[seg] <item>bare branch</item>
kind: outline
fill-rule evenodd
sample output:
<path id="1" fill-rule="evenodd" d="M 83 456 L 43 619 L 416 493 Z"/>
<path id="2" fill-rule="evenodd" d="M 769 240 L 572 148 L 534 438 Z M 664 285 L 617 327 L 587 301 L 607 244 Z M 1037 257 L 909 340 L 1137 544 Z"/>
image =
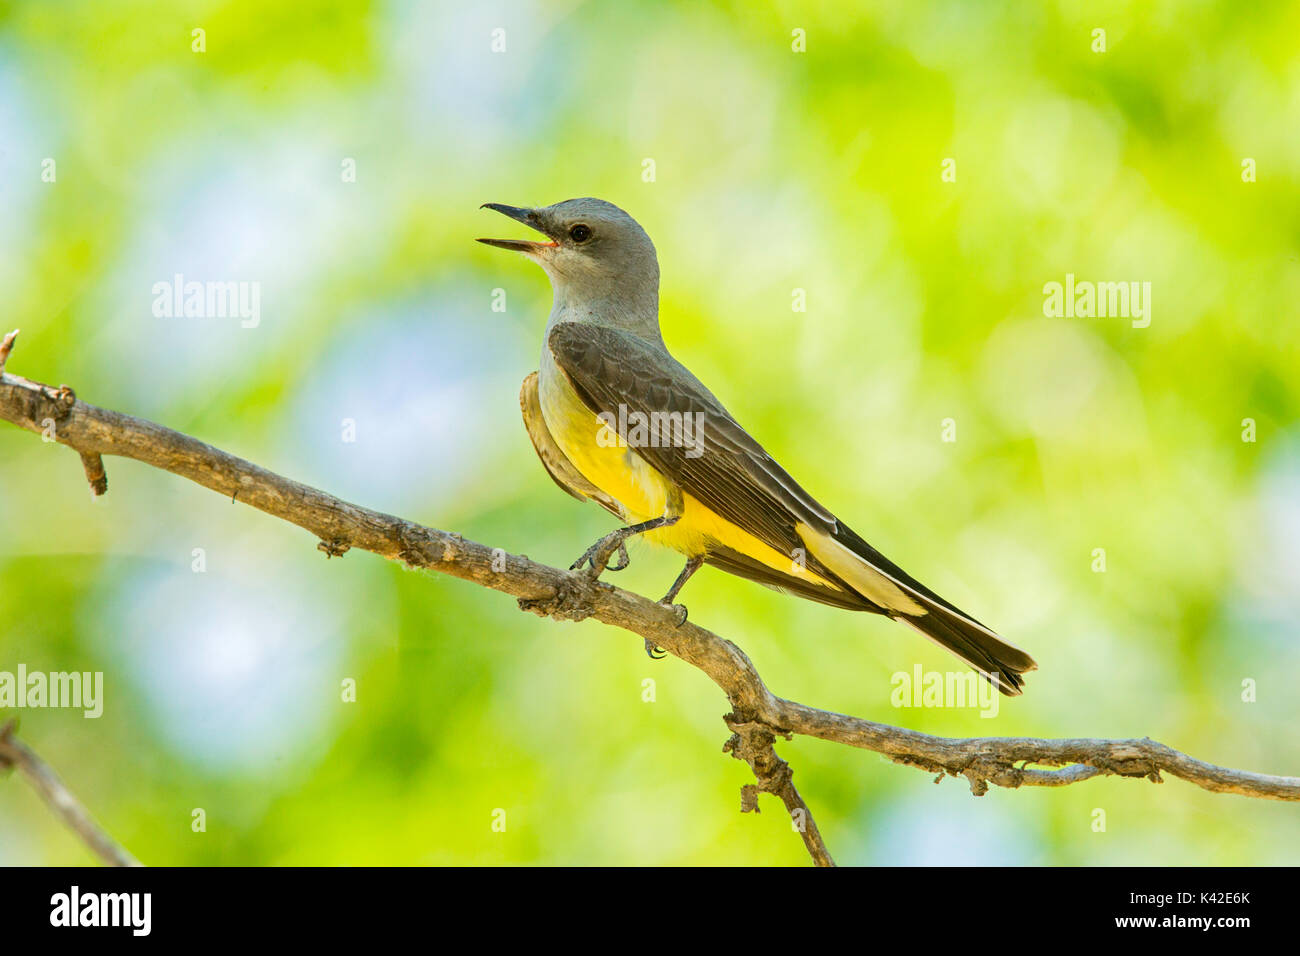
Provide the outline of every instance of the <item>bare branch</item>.
<path id="1" fill-rule="evenodd" d="M 835 865 L 809 809 L 793 784 L 793 772 L 788 763 L 776 755 L 774 748 L 775 735 L 766 725 L 751 721 L 741 721 L 732 713 L 723 718 L 735 733 L 724 746 L 724 751 L 749 764 L 759 783 L 742 787 L 742 812 L 758 812 L 758 794 L 763 791 L 780 797 L 791 819 L 794 829 L 799 832 L 816 866 L 831 867 Z"/>
<path id="2" fill-rule="evenodd" d="M 83 453 L 81 459 L 86 477 L 91 489 L 92 496 L 98 497 L 104 495 L 107 491 L 107 477 L 102 458 L 99 454 Z"/>
<path id="3" fill-rule="evenodd" d="M 56 439 L 84 456 L 115 455 L 134 459 L 192 480 L 218 493 L 306 529 L 320 540 L 317 547 L 334 557 L 356 547 L 414 567 L 433 570 L 512 595 L 525 610 L 562 620 L 593 618 L 631 632 L 701 670 L 725 692 L 734 712 L 726 719 L 735 734 L 727 747 L 755 770 L 758 791 L 778 794 L 791 812 L 804 814 L 803 838 L 816 862 L 831 863 L 805 805 L 789 781 L 789 768 L 776 756 L 771 737 L 800 734 L 874 751 L 894 761 L 937 774 L 965 777 L 977 796 L 989 787 L 1062 786 L 1105 774 L 1160 780 L 1166 772 L 1210 791 L 1281 800 L 1300 800 L 1300 778 L 1273 776 L 1223 768 L 1200 761 L 1151 740 L 996 738 L 947 739 L 807 706 L 772 695 L 743 651 L 730 641 L 689 621 L 679 626 L 676 611 L 593 578 L 586 572 L 569 572 L 534 562 L 521 555 L 507 555 L 502 571 L 497 550 L 450 533 L 349 503 L 154 423 L 80 402 L 66 386 L 56 389 L 5 374 L 0 379 L 0 417 L 30 431 L 41 432 L 43 420 L 54 419 Z"/>
<path id="4" fill-rule="evenodd" d="M 4 335 L 3 339 L 0 339 L 0 374 L 3 374 L 5 365 L 11 352 L 20 330 L 16 329 Z"/>
<path id="5" fill-rule="evenodd" d="M 84 807 L 63 783 L 53 769 L 28 747 L 13 735 L 15 722 L 11 720 L 0 729 L 0 768 L 11 766 L 20 769 L 53 812 L 60 816 L 88 847 L 108 865 L 121 867 L 140 866 L 133 856 L 110 837 L 91 817 Z"/>

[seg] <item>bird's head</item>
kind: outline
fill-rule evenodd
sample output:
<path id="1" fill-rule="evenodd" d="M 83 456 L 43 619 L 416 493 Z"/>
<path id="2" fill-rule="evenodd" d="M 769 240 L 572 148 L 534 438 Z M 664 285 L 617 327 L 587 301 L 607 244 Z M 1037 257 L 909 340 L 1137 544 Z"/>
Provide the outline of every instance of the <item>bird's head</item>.
<path id="1" fill-rule="evenodd" d="M 523 253 L 541 266 L 549 276 L 558 302 L 576 310 L 588 307 L 612 313 L 657 313 L 658 267 L 654 245 L 642 227 L 622 209 L 604 200 L 579 197 L 543 207 L 531 208 L 488 203 L 481 208 L 489 208 L 529 226 L 546 237 L 546 241 L 482 238 L 477 241 L 496 247 Z"/>

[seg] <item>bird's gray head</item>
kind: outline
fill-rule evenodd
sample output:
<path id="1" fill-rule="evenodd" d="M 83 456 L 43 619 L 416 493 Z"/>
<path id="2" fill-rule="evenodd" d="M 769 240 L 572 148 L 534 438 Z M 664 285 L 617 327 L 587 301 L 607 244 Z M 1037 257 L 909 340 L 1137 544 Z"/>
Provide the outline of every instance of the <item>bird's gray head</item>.
<path id="1" fill-rule="evenodd" d="M 630 215 L 611 203 L 595 198 L 577 198 L 538 208 L 517 207 L 488 202 L 485 206 L 531 227 L 549 239 L 545 242 L 508 239 L 478 239 L 486 244 L 523 253 L 545 269 L 554 290 L 553 320 L 592 322 L 631 331 L 653 341 L 658 340 L 658 267 L 655 249 L 648 235 Z"/>

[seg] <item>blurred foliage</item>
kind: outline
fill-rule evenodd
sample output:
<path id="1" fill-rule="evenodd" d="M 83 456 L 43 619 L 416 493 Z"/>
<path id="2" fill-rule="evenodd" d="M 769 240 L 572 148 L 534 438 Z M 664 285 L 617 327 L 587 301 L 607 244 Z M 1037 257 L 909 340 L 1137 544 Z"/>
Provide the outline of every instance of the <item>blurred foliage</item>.
<path id="1" fill-rule="evenodd" d="M 0 267 L 6 326 L 23 328 L 11 372 L 75 387 L 88 401 L 152 418 L 340 495 L 553 563 L 566 563 L 609 526 L 607 515 L 560 495 L 538 465 L 518 419 L 517 384 L 534 367 L 551 293 L 538 269 L 470 240 L 514 228 L 477 206 L 600 195 L 631 211 L 659 245 L 668 344 L 808 488 L 892 558 L 1037 656 L 1026 694 L 986 720 L 974 709 L 892 709 L 890 675 L 955 663 L 897 624 L 796 601 L 706 570 L 684 592 L 693 619 L 739 641 L 780 695 L 944 735 L 1151 736 L 1212 762 L 1275 773 L 1299 772 L 1300 386 L 1300 4 L 1235 3 L 679 3 L 11 2 L 0 3 Z M 354 553 L 327 563 L 303 533 L 144 466 L 110 459 L 108 497 L 91 502 L 74 455 L 0 427 L 0 669 L 104 670 L 106 713 L 96 722 L 64 710 L 21 710 L 21 731 L 136 856 L 155 864 L 423 863 L 803 864 L 804 851 L 774 803 L 758 817 L 737 812 L 747 768 L 722 756 L 724 699 L 702 675 L 676 661 L 648 662 L 637 639 L 595 624 L 561 625 L 518 614 L 509 598 Z M 1300 827 L 1293 807 L 1124 780 L 983 796 L 842 747 L 801 739 L 780 746 L 841 863 L 1295 863 Z M 90 857 L 19 781 L 0 782 L 0 864 L 79 863 Z M 152 286 L 175 276 L 261 283 L 261 323 L 154 317 Z M 1043 316 L 1043 286 L 1066 277 L 1152 283 L 1152 322 Z M 677 571 L 676 556 L 639 549 L 618 583 L 658 595 Z"/>

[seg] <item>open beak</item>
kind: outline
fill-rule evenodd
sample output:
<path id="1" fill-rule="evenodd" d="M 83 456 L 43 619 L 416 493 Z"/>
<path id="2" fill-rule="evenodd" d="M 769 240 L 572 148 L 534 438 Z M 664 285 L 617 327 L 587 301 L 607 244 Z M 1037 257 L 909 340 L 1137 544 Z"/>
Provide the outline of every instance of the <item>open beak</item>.
<path id="1" fill-rule="evenodd" d="M 509 239 L 479 238 L 479 242 L 500 248 L 534 255 L 546 249 L 554 248 L 559 244 L 555 241 L 543 242 Z M 485 203 L 480 208 L 492 209 L 520 222 L 545 235 L 546 231 L 542 226 L 535 210 L 496 203 Z"/>

